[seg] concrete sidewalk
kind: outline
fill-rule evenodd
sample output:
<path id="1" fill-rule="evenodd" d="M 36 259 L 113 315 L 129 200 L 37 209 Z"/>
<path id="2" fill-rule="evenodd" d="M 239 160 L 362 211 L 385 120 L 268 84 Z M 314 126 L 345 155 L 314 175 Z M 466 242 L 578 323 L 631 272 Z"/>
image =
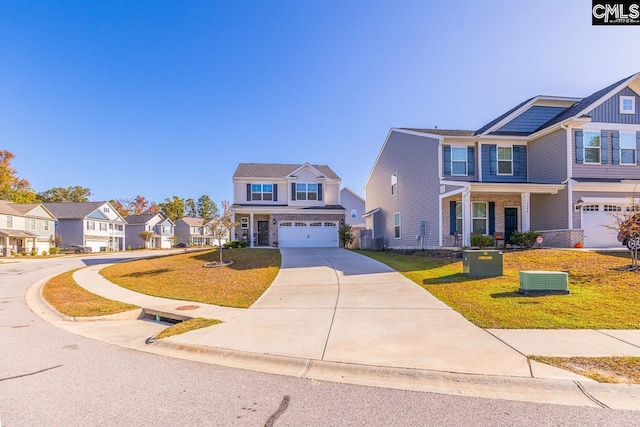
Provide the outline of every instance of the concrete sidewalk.
<path id="1" fill-rule="evenodd" d="M 143 348 L 137 340 L 136 349 L 255 370 L 336 381 L 411 389 L 490 397 L 558 403 L 556 393 L 566 397 L 565 404 L 583 404 L 640 409 L 640 387 L 602 385 L 580 376 L 536 362 L 528 362 L 526 355 L 573 356 L 640 355 L 640 331 L 484 330 L 474 325 L 419 286 L 377 261 L 343 249 L 282 249 L 282 267 L 273 284 L 250 309 L 235 309 L 197 303 L 198 309 L 185 311 L 176 308 L 192 303 L 142 295 L 114 285 L 97 272 L 106 265 L 88 267 L 73 274 L 76 281 L 91 292 L 108 298 L 131 303 L 145 308 L 224 320 L 223 324 L 164 339 Z M 103 324 L 96 333 L 102 341 L 114 342 L 132 340 L 130 336 L 118 338 L 121 328 L 114 328 L 112 341 Z M 604 405 L 592 393 L 610 396 Z M 83 326 L 80 334 L 91 337 L 90 326 Z M 146 326 L 138 328 L 142 334 L 152 329 Z M 594 393 L 584 392 L 588 384 Z"/>

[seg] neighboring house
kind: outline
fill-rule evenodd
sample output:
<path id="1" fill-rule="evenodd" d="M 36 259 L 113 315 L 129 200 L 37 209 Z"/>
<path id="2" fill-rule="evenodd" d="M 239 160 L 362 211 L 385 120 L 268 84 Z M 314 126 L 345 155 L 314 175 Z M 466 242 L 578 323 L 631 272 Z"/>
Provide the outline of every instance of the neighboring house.
<path id="1" fill-rule="evenodd" d="M 278 245 L 284 247 L 335 247 L 339 245 L 338 228 L 344 222 L 345 210 L 340 204 L 340 189 L 341 179 L 327 165 L 295 164 L 274 164 L 240 163 L 233 176 L 234 196 L 231 210 L 238 227 L 234 230 L 235 238 L 248 240 L 251 246 L 265 246 Z"/>
<path id="2" fill-rule="evenodd" d="M 366 221 L 374 237 L 383 238 L 385 246 L 395 248 L 453 247 L 459 235 L 461 245 L 470 245 L 471 233 L 491 235 L 495 232 L 505 233 L 507 237 L 516 230 L 535 230 L 543 233 L 545 246 L 570 247 L 581 241 L 587 247 L 619 246 L 615 231 L 606 227 L 616 222 L 612 215 L 624 208 L 628 196 L 640 190 L 640 140 L 640 72 L 583 98 L 539 96 L 529 99 L 477 130 L 459 130 L 391 128 L 366 183 Z"/>
<path id="3" fill-rule="evenodd" d="M 127 246 L 128 245 L 134 248 L 140 247 L 144 249 L 145 245 L 149 248 L 170 248 L 173 246 L 174 230 L 175 225 L 170 219 L 166 219 L 159 213 L 153 214 L 130 215 L 125 218 L 127 222 L 126 231 Z M 142 231 L 151 231 L 153 234 L 152 238 L 146 242 L 138 236 Z"/>
<path id="4" fill-rule="evenodd" d="M 1 254 L 7 256 L 14 252 L 29 252 L 35 248 L 39 256 L 44 251 L 49 251 L 52 237 L 55 236 L 56 231 L 55 226 L 56 217 L 45 207 L 41 204 L 22 204 L 0 201 L 0 246 Z"/>
<path id="5" fill-rule="evenodd" d="M 70 245 L 75 244 L 90 247 L 94 252 L 106 250 L 125 250 L 125 232 L 126 222 L 108 202 L 64 202 L 62 203 L 45 203 L 44 206 L 54 214 L 58 220 L 57 233 L 61 235 L 63 245 Z"/>
<path id="6" fill-rule="evenodd" d="M 192 217 L 185 217 L 175 222 L 175 234 L 178 238 L 178 242 L 187 243 L 198 246 L 204 245 L 209 246 L 214 246 L 218 245 L 218 241 L 212 237 L 209 227 L 205 226 L 209 219 Z M 222 239 L 222 243 L 226 243 L 227 239 Z"/>
<path id="7" fill-rule="evenodd" d="M 340 203 L 346 210 L 345 222 L 353 227 L 365 227 L 365 221 L 363 217 L 365 210 L 365 200 L 360 196 L 347 187 L 345 187 L 340 192 Z"/>

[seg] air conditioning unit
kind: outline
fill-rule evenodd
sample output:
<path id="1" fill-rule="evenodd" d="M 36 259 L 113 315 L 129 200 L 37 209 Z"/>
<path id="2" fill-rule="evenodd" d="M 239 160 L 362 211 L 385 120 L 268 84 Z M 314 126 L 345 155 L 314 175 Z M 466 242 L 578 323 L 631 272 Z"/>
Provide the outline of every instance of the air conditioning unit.
<path id="1" fill-rule="evenodd" d="M 520 271 L 520 287 L 518 292 L 525 295 L 565 294 L 569 294 L 568 283 L 568 273 L 564 272 L 548 271 Z"/>

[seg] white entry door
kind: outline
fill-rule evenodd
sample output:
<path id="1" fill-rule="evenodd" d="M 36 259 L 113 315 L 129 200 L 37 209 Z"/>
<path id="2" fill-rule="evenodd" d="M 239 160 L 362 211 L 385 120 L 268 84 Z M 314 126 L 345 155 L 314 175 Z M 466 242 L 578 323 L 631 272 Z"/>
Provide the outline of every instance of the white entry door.
<path id="1" fill-rule="evenodd" d="M 284 247 L 338 247 L 338 221 L 280 221 L 278 225 L 278 236 L 279 246 Z"/>

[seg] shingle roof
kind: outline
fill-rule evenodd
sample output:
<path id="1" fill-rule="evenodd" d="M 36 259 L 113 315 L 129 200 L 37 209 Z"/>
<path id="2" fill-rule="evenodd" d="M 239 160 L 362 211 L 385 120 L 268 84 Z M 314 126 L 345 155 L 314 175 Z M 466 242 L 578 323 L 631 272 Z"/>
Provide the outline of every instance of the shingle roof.
<path id="1" fill-rule="evenodd" d="M 478 135 L 483 133 L 490 128 L 511 114 L 532 100 L 534 98 L 529 98 L 511 109 L 497 118 L 493 120 L 486 124 L 476 131 L 475 131 L 474 135 Z"/>
<path id="2" fill-rule="evenodd" d="M 205 218 L 188 217 L 184 217 L 178 220 L 179 221 L 184 221 L 187 225 L 191 226 L 195 226 L 199 227 L 204 225 Z"/>
<path id="3" fill-rule="evenodd" d="M 105 204 L 107 202 L 62 202 L 58 203 L 44 203 L 44 206 L 53 213 L 53 215 L 59 219 L 80 219 L 84 218 Z"/>
<path id="4" fill-rule="evenodd" d="M 237 168 L 233 176 L 235 178 L 283 178 L 303 166 L 303 164 L 275 164 L 253 163 L 240 163 Z M 323 174 L 330 179 L 340 179 L 334 171 L 328 165 L 311 165 Z"/>
<path id="5" fill-rule="evenodd" d="M 15 215 L 19 216 L 24 215 L 12 205 L 14 205 L 15 204 L 9 202 L 0 200 L 0 214 L 11 215 Z"/>
<path id="6" fill-rule="evenodd" d="M 126 217 L 126 220 L 128 224 L 146 224 L 147 222 L 158 214 L 143 214 L 139 215 L 130 215 Z"/>
<path id="7" fill-rule="evenodd" d="M 433 129 L 425 128 L 427 129 L 417 128 L 400 128 L 402 129 L 417 132 L 432 134 L 444 136 L 461 137 L 469 137 L 474 136 L 474 130 L 462 130 L 440 129 Z"/>

